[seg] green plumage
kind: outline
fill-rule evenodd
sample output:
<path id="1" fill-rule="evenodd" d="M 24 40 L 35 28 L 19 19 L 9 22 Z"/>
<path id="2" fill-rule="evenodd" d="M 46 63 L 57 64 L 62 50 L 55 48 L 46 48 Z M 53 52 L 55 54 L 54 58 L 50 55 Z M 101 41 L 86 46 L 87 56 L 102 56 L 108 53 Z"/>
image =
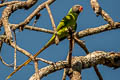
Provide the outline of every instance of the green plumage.
<path id="1" fill-rule="evenodd" d="M 82 9 L 80 5 L 76 5 L 74 6 L 70 9 L 68 13 L 60 22 L 57 27 L 57 34 L 59 38 L 60 41 L 64 39 L 69 35 L 68 30 L 69 27 L 73 28 L 71 29 L 75 31 L 76 31 L 77 26 L 76 25 L 76 21 L 79 14 L 82 10 L 80 11 L 78 10 Z M 55 35 L 54 33 L 50 40 L 46 43 L 46 45 L 42 48 L 35 54 L 34 53 L 34 57 L 37 57 L 40 53 L 51 45 L 55 43 L 55 39 L 54 41 L 55 37 Z M 22 67 L 26 65 L 32 61 L 32 60 L 30 57 L 28 60 L 23 63 L 23 64 L 18 67 L 17 68 L 17 69 L 12 72 L 7 78 L 8 79 L 17 71 Z"/>
<path id="2" fill-rule="evenodd" d="M 77 13 L 73 13 L 72 10 L 72 8 L 71 8 L 68 13 L 59 23 L 57 27 L 57 34 L 60 40 L 60 41 L 64 39 L 68 36 L 68 28 L 71 27 L 72 27 L 73 30 L 76 31 L 77 25 L 76 21 L 78 16 L 78 14 Z M 51 44 L 53 44 L 55 40 L 54 41 L 55 37 L 55 35 L 54 33 L 51 39 L 50 39 L 46 45 Z"/>

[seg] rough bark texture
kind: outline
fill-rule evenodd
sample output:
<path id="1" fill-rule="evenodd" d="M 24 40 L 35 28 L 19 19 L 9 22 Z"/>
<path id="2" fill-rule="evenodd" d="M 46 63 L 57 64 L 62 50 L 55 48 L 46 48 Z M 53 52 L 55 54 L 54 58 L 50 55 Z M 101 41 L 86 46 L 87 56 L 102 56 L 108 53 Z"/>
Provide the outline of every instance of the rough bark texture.
<path id="1" fill-rule="evenodd" d="M 116 68 L 120 67 L 120 62 L 119 64 L 120 60 L 120 53 L 108 52 L 100 51 L 96 51 L 94 52 L 93 52 L 89 54 L 86 56 L 77 56 L 72 58 L 72 66 L 73 67 L 69 68 L 69 63 L 68 65 L 67 61 L 59 61 L 52 65 L 50 65 L 40 69 L 39 71 L 39 75 L 41 79 L 49 74 L 62 69 L 64 68 L 68 68 L 69 71 L 67 75 L 72 79 L 70 80 L 80 80 L 81 78 L 81 74 L 80 74 L 82 70 L 92 67 L 96 65 L 99 65 L 100 64 L 113 68 L 117 69 Z M 35 80 L 35 74 L 33 74 L 29 80 Z"/>

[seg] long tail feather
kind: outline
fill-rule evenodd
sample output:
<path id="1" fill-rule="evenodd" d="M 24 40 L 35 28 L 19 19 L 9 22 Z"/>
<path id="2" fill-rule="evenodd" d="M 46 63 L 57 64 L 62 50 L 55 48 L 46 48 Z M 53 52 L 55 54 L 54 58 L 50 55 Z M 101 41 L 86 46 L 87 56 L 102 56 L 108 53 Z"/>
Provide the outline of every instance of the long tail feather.
<path id="1" fill-rule="evenodd" d="M 19 70 L 24 66 L 25 66 L 31 62 L 32 60 L 30 57 L 29 59 L 19 66 L 6 78 L 7 80 L 15 73 Z M 34 59 L 36 57 L 43 51 L 50 46 L 50 45 L 54 43 L 54 40 L 52 39 L 51 38 L 49 42 L 48 40 L 48 43 L 35 54 L 34 55 Z"/>

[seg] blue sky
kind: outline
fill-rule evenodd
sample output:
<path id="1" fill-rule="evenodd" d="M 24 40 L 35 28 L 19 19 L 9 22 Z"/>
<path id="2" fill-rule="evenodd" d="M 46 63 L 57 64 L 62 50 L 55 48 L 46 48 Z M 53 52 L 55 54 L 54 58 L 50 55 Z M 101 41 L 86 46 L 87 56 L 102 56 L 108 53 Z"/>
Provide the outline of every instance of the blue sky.
<path id="1" fill-rule="evenodd" d="M 101 16 L 97 17 L 96 16 L 91 8 L 89 0 L 57 0 L 50 6 L 55 22 L 56 26 L 62 18 L 66 15 L 69 10 L 73 5 L 78 4 L 82 5 L 84 9 L 82 13 L 79 15 L 77 23 L 78 24 L 77 29 L 77 31 L 83 30 L 88 28 L 95 27 L 108 23 L 102 19 Z M 90 52 L 97 51 L 95 50 L 106 51 L 112 51 L 119 52 L 120 47 L 119 40 L 120 42 L 120 38 L 119 36 L 120 32 L 118 28 L 117 30 L 114 30 L 86 37 L 81 39 L 81 40 L 85 40 L 86 45 L 88 48 Z M 16 33 L 17 37 L 17 44 L 22 48 L 33 54 L 37 52 L 40 48 L 42 48 L 52 35 L 46 33 L 33 31 L 25 30 L 23 32 L 19 32 L 17 29 Z M 66 38 L 66 40 L 62 41 L 58 46 L 54 45 L 51 46 L 40 54 L 39 57 L 55 62 L 61 60 L 65 60 L 66 58 L 69 47 L 69 42 Z M 119 12 L 120 4 L 119 6 L 120 0 L 107 0 L 101 1 L 99 0 L 99 2 L 101 6 L 113 19 L 115 21 L 119 22 L 120 20 L 119 15 L 120 17 L 120 10 Z M 19 10 L 13 13 L 10 18 L 10 22 L 13 23 L 19 23 L 23 21 L 28 15 L 32 13 L 36 7 L 46 0 L 39 0 L 37 4 L 32 8 L 27 11 L 28 10 Z M 10 78 L 10 80 L 28 80 L 28 79 L 34 72 L 34 64 L 31 62 L 32 65 L 28 65 L 24 67 Z M 99 65 L 100 73 L 101 71 L 104 80 L 117 80 L 119 79 L 120 69 L 114 70 L 111 68 L 106 67 L 101 65 Z M 40 12 L 42 15 L 38 21 L 36 25 L 36 26 L 48 29 L 52 29 L 52 27 L 50 19 L 46 9 L 45 9 Z M 13 63 L 13 59 L 14 49 L 9 46 L 5 44 L 3 44 L 1 55 L 6 62 L 9 63 Z M 88 69 L 82 71 L 82 80 L 98 80 L 98 79 L 92 67 Z M 11 68 L 4 66 L 0 61 L 0 79 L 5 80 L 5 79 L 13 70 L 13 68 Z M 47 76 L 48 77 L 43 78 L 43 80 L 61 80 L 63 72 L 63 70 L 61 70 Z M 75 43 L 75 47 L 73 51 L 73 56 L 81 56 L 85 55 L 84 51 L 76 44 Z M 23 63 L 24 61 L 28 59 L 29 58 L 19 52 L 17 52 L 17 65 L 19 65 Z M 46 66 L 48 65 L 40 61 L 39 64 L 39 68 Z M 3 9 L 4 8 L 0 8 L 0 16 L 1 18 L 1 13 Z M 4 29 L 2 27 L 2 32 L 1 30 L 0 34 L 2 34 Z M 32 25 L 33 21 L 33 19 L 30 24 L 28 25 Z M 69 80 L 69 78 L 66 79 Z"/>

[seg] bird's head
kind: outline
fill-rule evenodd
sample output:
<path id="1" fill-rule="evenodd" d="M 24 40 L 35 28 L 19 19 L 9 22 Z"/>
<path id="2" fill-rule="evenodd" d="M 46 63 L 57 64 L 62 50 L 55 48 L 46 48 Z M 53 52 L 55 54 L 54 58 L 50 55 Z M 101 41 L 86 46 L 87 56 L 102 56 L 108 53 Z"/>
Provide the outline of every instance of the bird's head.
<path id="1" fill-rule="evenodd" d="M 83 7 L 80 5 L 75 5 L 70 9 L 69 13 L 77 13 L 78 14 L 83 11 Z"/>
<path id="2" fill-rule="evenodd" d="M 74 5 L 72 8 L 72 12 L 74 13 L 78 13 L 78 14 L 83 11 L 83 7 L 80 5 Z"/>

